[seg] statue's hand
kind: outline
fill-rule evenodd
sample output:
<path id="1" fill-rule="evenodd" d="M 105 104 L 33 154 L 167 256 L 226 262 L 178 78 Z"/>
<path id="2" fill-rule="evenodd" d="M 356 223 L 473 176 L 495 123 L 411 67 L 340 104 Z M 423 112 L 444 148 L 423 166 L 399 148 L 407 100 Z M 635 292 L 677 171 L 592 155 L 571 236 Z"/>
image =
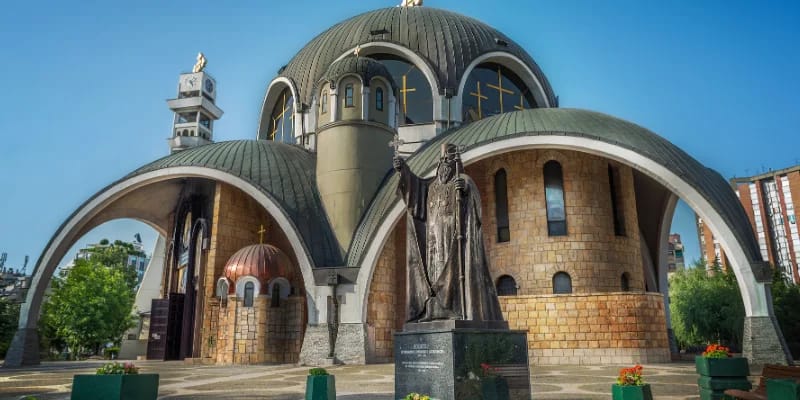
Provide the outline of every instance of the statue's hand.
<path id="1" fill-rule="evenodd" d="M 404 163 L 405 163 L 402 157 L 396 156 L 393 159 L 393 167 L 395 171 L 400 172 L 402 171 Z"/>
<path id="2" fill-rule="evenodd" d="M 466 187 L 466 183 L 463 177 L 458 177 L 454 179 L 454 181 L 455 189 L 461 192 L 464 192 Z"/>

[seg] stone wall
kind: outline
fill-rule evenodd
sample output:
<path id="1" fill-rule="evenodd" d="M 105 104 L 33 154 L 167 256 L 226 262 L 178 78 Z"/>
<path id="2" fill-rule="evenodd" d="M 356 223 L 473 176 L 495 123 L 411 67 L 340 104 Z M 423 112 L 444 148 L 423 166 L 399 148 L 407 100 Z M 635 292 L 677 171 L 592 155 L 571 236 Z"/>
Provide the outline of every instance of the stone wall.
<path id="1" fill-rule="evenodd" d="M 265 228 L 264 242 L 274 245 L 286 254 L 295 267 L 299 264 L 287 237 L 274 220 L 259 203 L 242 191 L 225 183 L 217 183 L 211 225 L 211 237 L 204 279 L 203 299 L 205 299 L 201 335 L 202 357 L 215 359 L 222 363 L 233 363 L 234 346 L 231 329 L 234 319 L 240 324 L 242 315 L 235 317 L 229 314 L 237 302 L 236 296 L 231 296 L 226 308 L 220 308 L 219 300 L 215 298 L 216 282 L 223 274 L 225 265 L 230 257 L 239 250 L 247 246 L 259 243 L 260 238 L 258 232 L 262 224 Z M 290 304 L 300 303 L 299 312 L 296 305 L 292 306 L 290 312 L 292 321 L 299 317 L 301 322 L 299 332 L 294 329 L 292 335 L 301 337 L 291 339 L 302 341 L 303 327 L 305 323 L 305 310 L 303 300 L 305 296 L 305 286 L 302 280 L 302 275 L 298 269 L 291 284 L 295 291 Z M 266 332 L 266 322 L 268 301 L 257 296 L 253 310 L 257 309 L 258 322 L 263 328 L 260 332 Z M 262 362 L 266 360 L 264 345 L 257 351 L 261 356 L 250 358 L 240 357 L 245 363 Z M 296 352 L 286 352 L 289 359 L 296 359 L 299 348 Z"/>
<path id="2" fill-rule="evenodd" d="M 528 331 L 528 343 L 531 362 L 536 365 L 561 364 L 591 364 L 668 362 L 670 357 L 663 298 L 659 293 L 620 293 L 588 294 L 508 296 L 500 297 L 501 308 L 512 329 Z"/>
<path id="3" fill-rule="evenodd" d="M 403 219 L 398 225 L 388 239 L 377 263 L 371 282 L 368 301 L 367 326 L 367 357 L 369 362 L 391 362 L 393 358 L 393 333 L 401 328 L 405 320 L 405 283 L 406 279 L 405 274 L 405 223 Z"/>
<path id="4" fill-rule="evenodd" d="M 503 275 L 510 275 L 516 280 L 520 295 L 553 294 L 552 279 L 554 274 L 562 270 L 570 275 L 574 293 L 615 292 L 621 290 L 621 275 L 628 272 L 630 290 L 645 290 L 632 171 L 629 167 L 612 163 L 619 171 L 621 193 L 618 199 L 623 210 L 626 236 L 615 236 L 608 175 L 609 160 L 600 157 L 573 151 L 533 150 L 507 153 L 467 166 L 466 173 L 474 179 L 480 190 L 483 209 L 484 240 L 490 264 L 490 270 L 495 280 Z M 551 160 L 557 161 L 562 165 L 568 236 L 548 236 L 544 192 L 543 164 Z M 497 239 L 497 223 L 494 189 L 494 174 L 503 167 L 507 174 L 510 241 L 500 243 Z"/>

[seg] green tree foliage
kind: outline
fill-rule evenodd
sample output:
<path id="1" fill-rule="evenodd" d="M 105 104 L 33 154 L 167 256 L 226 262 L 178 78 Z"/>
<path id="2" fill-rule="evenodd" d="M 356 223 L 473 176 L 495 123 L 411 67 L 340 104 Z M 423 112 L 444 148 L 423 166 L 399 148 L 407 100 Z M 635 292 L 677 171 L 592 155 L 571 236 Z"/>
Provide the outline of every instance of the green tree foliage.
<path id="1" fill-rule="evenodd" d="M 16 331 L 18 327 L 19 312 L 20 308 L 19 304 L 13 303 L 4 298 L 0 298 L 0 358 L 4 358 Z"/>
<path id="2" fill-rule="evenodd" d="M 130 244 L 116 241 L 112 244 L 104 239 L 99 246 L 89 250 L 90 256 L 88 260 L 76 260 L 75 264 L 64 277 L 54 277 L 52 284 L 52 293 L 44 304 L 39 326 L 43 347 L 59 351 L 68 345 L 74 355 L 86 352 L 98 353 L 99 347 L 110 342 L 119 344 L 122 334 L 133 325 L 132 310 L 135 298 L 136 269 L 127 265 L 128 255 L 145 256 L 142 252 L 137 250 Z"/>
<path id="3" fill-rule="evenodd" d="M 744 317 L 744 308 L 739 289 L 733 273 L 727 273 L 721 270 L 718 263 L 714 263 L 710 275 L 706 270 L 702 260 L 692 268 L 676 272 L 670 279 L 670 309 L 673 329 L 679 345 L 683 348 L 715 342 L 737 349 L 741 349 Z"/>
<path id="4" fill-rule="evenodd" d="M 784 337 L 785 338 L 795 360 L 800 359 L 800 286 L 788 283 L 783 279 L 777 267 L 773 277 L 772 292 L 774 311 Z"/>

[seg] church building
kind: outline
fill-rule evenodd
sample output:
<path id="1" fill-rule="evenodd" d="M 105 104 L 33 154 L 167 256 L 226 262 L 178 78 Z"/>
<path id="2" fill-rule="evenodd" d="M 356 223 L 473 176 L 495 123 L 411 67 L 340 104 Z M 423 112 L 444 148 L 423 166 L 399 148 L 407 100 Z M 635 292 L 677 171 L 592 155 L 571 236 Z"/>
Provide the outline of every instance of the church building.
<path id="1" fill-rule="evenodd" d="M 180 74 L 176 98 L 167 102 L 175 114 L 169 155 L 138 168 L 92 196 L 61 224 L 41 255 L 6 365 L 38 363 L 37 321 L 45 289 L 64 253 L 85 233 L 110 219 L 133 218 L 146 222 L 162 235 L 165 261 L 158 299 L 153 300 L 148 335 L 147 358 L 221 364 L 296 363 L 316 365 L 328 362 L 355 364 L 393 362 L 393 336 L 406 322 L 406 208 L 397 193 L 398 179 L 391 162 L 397 153 L 420 178 L 433 176 L 443 143 L 458 145 L 465 168 L 480 192 L 483 236 L 491 277 L 500 298 L 501 311 L 512 329 L 526 331 L 531 364 L 649 363 L 670 361 L 672 345 L 667 290 L 669 230 L 678 198 L 688 203 L 717 237 L 737 277 L 745 306 L 744 354 L 754 363 L 786 362 L 788 352 L 771 308 L 769 266 L 764 262 L 745 213 L 725 179 L 664 138 L 636 124 L 590 110 L 559 108 L 557 93 L 530 53 L 497 29 L 470 17 L 411 1 L 402 6 L 369 11 L 333 25 L 310 41 L 268 82 L 251 83 L 266 86 L 256 138 L 215 143 L 214 124 L 223 114 L 215 95 L 225 87 L 207 72 L 202 54 L 193 72 Z"/>

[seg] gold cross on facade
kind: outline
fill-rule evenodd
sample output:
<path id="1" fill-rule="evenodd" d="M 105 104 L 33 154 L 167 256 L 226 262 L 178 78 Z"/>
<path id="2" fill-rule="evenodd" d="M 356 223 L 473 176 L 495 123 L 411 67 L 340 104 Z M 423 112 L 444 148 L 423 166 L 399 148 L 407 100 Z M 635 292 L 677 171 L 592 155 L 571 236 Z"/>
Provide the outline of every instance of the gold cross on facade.
<path id="1" fill-rule="evenodd" d="M 511 95 L 515 94 L 513 91 L 503 88 L 502 83 L 502 75 L 499 67 L 497 71 L 498 77 L 498 85 L 487 84 L 487 87 L 498 90 L 500 109 L 500 113 L 504 113 L 504 103 L 503 101 L 504 93 Z"/>
<path id="2" fill-rule="evenodd" d="M 277 117 L 273 118 L 273 130 L 271 134 L 271 139 L 274 140 L 278 130 L 278 126 L 277 122 L 282 119 L 289 110 L 291 108 L 291 104 L 287 105 L 286 95 L 284 92 L 283 97 L 283 104 L 282 102 L 283 109 L 281 113 Z M 293 122 L 294 115 L 293 112 L 290 117 Z M 281 128 L 283 128 L 283 122 L 281 122 Z M 283 134 L 283 129 L 281 129 L 281 133 Z"/>
<path id="3" fill-rule="evenodd" d="M 486 96 L 481 94 L 480 84 L 479 80 L 476 85 L 476 87 L 477 93 L 473 92 L 470 93 L 470 95 L 476 97 L 477 101 L 478 111 L 478 119 L 482 119 L 482 100 L 486 100 L 489 98 Z"/>
<path id="4" fill-rule="evenodd" d="M 519 105 L 515 105 L 514 108 L 517 110 L 524 110 L 524 99 L 522 94 L 520 94 L 520 103 Z"/>
<path id="5" fill-rule="evenodd" d="M 407 85 L 407 75 L 403 75 L 402 78 L 402 89 L 399 91 L 402 93 L 403 97 L 403 110 L 404 118 L 407 114 L 407 93 L 410 92 L 415 92 L 417 88 L 408 88 Z"/>
<path id="6" fill-rule="evenodd" d="M 257 232 L 259 235 L 259 244 L 263 244 L 263 237 L 265 232 L 266 234 L 266 230 L 263 224 L 259 226 L 261 227 L 260 228 Z"/>

